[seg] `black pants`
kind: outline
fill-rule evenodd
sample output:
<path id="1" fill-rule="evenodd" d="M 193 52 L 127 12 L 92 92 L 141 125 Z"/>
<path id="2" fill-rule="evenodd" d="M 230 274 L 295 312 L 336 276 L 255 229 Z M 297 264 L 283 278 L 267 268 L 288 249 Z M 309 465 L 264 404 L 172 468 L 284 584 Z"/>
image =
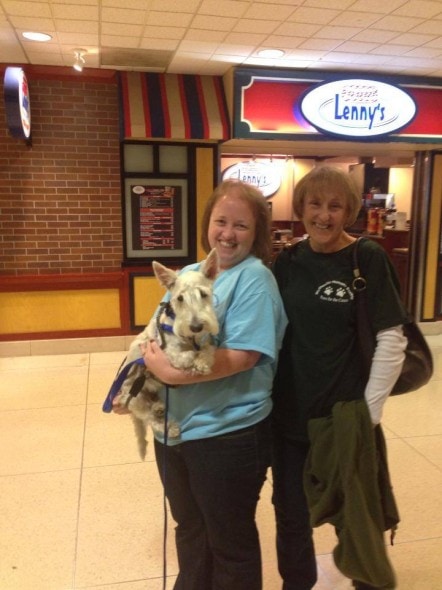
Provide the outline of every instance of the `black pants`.
<path id="1" fill-rule="evenodd" d="M 317 581 L 317 573 L 314 547 L 307 503 L 303 487 L 303 472 L 309 446 L 305 444 L 293 442 L 280 435 L 275 430 L 273 438 L 273 460 L 272 464 L 273 480 L 273 502 L 275 510 L 277 530 L 277 555 L 279 572 L 283 581 L 282 590 L 311 590 Z M 360 582 L 352 582 L 356 590 L 376 590 L 376 588 Z"/>
<path id="2" fill-rule="evenodd" d="M 167 447 L 155 441 L 156 459 L 173 517 L 176 522 L 176 544 L 179 567 L 179 573 L 173 590 L 262 590 L 262 570 L 259 538 L 255 520 L 255 515 L 260 493 L 271 458 L 271 433 L 269 419 L 254 426 L 222 436 L 187 442 L 174 446 Z"/>
<path id="3" fill-rule="evenodd" d="M 317 581 L 317 572 L 314 548 L 308 508 L 303 487 L 303 471 L 309 445 L 292 442 L 274 431 L 273 444 L 273 460 L 272 464 L 273 480 L 273 502 L 275 510 L 277 531 L 277 555 L 279 572 L 283 581 L 283 590 L 311 590 Z"/>

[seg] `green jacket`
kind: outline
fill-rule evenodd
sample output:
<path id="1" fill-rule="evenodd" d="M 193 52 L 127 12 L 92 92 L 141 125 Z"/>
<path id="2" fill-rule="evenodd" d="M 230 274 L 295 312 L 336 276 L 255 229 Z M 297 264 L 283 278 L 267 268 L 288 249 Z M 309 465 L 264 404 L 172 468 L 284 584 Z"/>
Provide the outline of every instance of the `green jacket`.
<path id="1" fill-rule="evenodd" d="M 338 402 L 333 406 L 332 415 L 324 418 L 310 419 L 308 426 L 311 445 L 305 468 L 304 484 L 313 528 L 328 522 L 335 527 L 338 537 L 338 543 L 333 552 L 334 561 L 338 569 L 347 577 L 383 589 L 391 589 L 396 587 L 395 574 L 389 561 L 384 541 L 384 531 L 391 529 L 393 535 L 399 521 L 399 517 L 389 478 L 385 440 L 380 426 L 373 429 L 365 399 L 346 402 Z"/>

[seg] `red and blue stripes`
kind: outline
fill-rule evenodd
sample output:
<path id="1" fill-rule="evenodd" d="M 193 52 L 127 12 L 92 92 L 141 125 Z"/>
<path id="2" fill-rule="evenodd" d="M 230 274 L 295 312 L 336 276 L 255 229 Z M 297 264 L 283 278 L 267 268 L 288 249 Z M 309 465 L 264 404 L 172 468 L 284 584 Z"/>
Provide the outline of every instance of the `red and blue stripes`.
<path id="1" fill-rule="evenodd" d="M 230 138 L 230 126 L 222 80 L 220 77 L 188 75 L 128 72 L 120 72 L 120 100 L 123 123 L 122 128 L 123 139 L 139 139 L 154 138 L 204 140 L 226 140 Z"/>

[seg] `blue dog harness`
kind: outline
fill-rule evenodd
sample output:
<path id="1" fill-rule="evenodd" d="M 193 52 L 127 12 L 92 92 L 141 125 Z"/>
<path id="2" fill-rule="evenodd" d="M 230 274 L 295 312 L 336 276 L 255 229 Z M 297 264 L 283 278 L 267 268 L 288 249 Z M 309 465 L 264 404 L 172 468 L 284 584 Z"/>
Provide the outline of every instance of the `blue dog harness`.
<path id="1" fill-rule="evenodd" d="M 112 412 L 112 402 L 120 390 L 131 368 L 136 364 L 144 366 L 144 359 L 141 357 L 135 360 L 127 362 L 127 356 L 121 364 L 116 376 L 102 406 L 102 411 L 108 413 Z M 144 383 L 145 378 L 143 375 L 141 386 L 139 382 L 140 377 L 135 380 L 129 393 L 133 398 L 138 393 Z"/>

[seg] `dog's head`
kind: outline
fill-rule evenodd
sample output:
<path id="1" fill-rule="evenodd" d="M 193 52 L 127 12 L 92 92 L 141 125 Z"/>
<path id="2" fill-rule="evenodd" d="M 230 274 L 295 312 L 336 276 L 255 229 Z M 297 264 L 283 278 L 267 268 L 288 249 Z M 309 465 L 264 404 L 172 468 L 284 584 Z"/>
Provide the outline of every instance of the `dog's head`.
<path id="1" fill-rule="evenodd" d="M 207 334 L 216 335 L 219 330 L 218 321 L 213 306 L 213 283 L 219 270 L 217 253 L 214 248 L 202 263 L 199 270 L 188 271 L 180 274 L 154 261 L 153 266 L 154 273 L 161 284 L 170 291 L 171 295 L 170 303 L 175 315 L 173 330 L 176 335 L 183 337 L 202 337 Z"/>

